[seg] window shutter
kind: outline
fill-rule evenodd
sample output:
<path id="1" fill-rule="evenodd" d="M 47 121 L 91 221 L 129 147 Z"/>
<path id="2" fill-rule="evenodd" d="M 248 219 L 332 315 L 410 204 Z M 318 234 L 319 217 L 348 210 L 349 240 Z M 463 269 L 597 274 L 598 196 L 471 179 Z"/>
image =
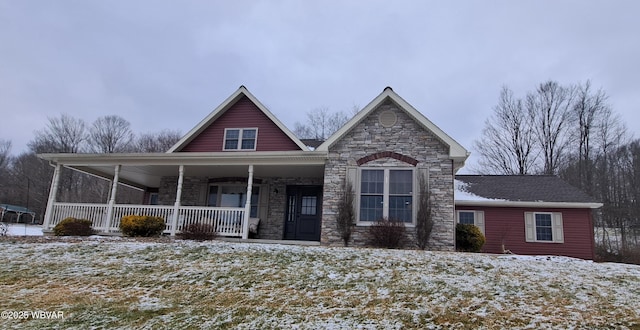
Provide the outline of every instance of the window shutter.
<path id="1" fill-rule="evenodd" d="M 553 242 L 562 243 L 564 243 L 563 226 L 562 212 L 554 212 L 552 215 L 552 230 Z"/>
<path id="2" fill-rule="evenodd" d="M 484 211 L 476 211 L 475 214 L 474 224 L 478 227 L 483 234 L 484 235 L 486 236 L 485 231 Z"/>
<path id="3" fill-rule="evenodd" d="M 535 224 L 534 217 L 532 212 L 525 212 L 525 238 L 526 242 L 534 242 L 536 241 L 535 228 Z"/>
<path id="4" fill-rule="evenodd" d="M 353 203 L 355 219 L 354 220 L 355 222 L 359 221 L 359 207 L 360 199 L 358 198 L 359 194 L 358 170 L 359 168 L 353 167 L 347 167 L 346 178 L 347 182 L 351 183 L 352 189 L 353 199 L 354 203 Z"/>

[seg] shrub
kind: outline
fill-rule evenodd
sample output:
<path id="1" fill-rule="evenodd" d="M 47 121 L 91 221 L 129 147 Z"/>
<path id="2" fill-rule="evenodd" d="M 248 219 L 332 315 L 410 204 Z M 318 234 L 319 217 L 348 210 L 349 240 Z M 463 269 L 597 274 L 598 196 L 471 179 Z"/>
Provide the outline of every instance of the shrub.
<path id="1" fill-rule="evenodd" d="M 185 239 L 197 240 L 201 241 L 206 240 L 211 240 L 215 238 L 216 234 L 214 226 L 209 224 L 197 223 L 187 225 L 182 232 L 182 237 Z"/>
<path id="2" fill-rule="evenodd" d="M 344 246 L 348 246 L 348 243 L 351 236 L 352 232 L 353 223 L 355 218 L 354 205 L 354 200 L 352 184 L 347 180 L 346 180 L 343 186 L 342 198 L 340 200 L 338 204 L 338 208 L 337 219 L 336 217 L 338 231 L 344 243 Z"/>
<path id="3" fill-rule="evenodd" d="M 368 227 L 368 236 L 369 244 L 376 247 L 393 248 L 401 247 L 406 234 L 406 230 L 404 222 L 396 220 L 384 218 L 374 223 L 376 224 Z"/>
<path id="4" fill-rule="evenodd" d="M 456 248 L 458 251 L 471 252 L 479 252 L 482 248 L 485 243 L 485 237 L 477 226 L 470 224 L 456 224 Z"/>
<path id="5" fill-rule="evenodd" d="M 430 192 L 425 178 L 421 176 L 419 179 L 419 185 L 420 197 L 418 207 L 416 230 L 416 243 L 419 248 L 423 250 L 427 248 L 429 244 L 429 241 L 434 225 L 432 214 Z"/>
<path id="6" fill-rule="evenodd" d="M 56 236 L 89 236 L 93 234 L 93 231 L 91 227 L 92 221 L 85 219 L 80 219 L 69 217 L 64 219 L 54 227 L 53 231 Z"/>
<path id="7" fill-rule="evenodd" d="M 165 223 L 164 219 L 160 217 L 129 215 L 121 218 L 120 229 L 124 235 L 134 237 L 139 236 L 144 237 L 159 236 L 165 228 Z"/>

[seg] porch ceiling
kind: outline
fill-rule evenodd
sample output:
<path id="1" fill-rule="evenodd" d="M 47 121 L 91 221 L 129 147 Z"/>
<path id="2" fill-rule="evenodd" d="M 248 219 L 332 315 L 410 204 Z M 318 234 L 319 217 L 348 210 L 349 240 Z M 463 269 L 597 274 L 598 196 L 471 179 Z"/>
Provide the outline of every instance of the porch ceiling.
<path id="1" fill-rule="evenodd" d="M 178 176 L 180 164 L 185 166 L 184 176 L 229 177 L 248 177 L 248 164 L 254 165 L 254 177 L 322 177 L 324 173 L 324 166 L 327 153 L 303 151 L 297 152 L 209 153 L 170 153 L 148 154 L 40 154 L 39 157 L 75 170 L 87 173 L 111 180 L 114 176 L 116 165 L 121 165 L 119 176 L 119 181 L 132 186 L 141 188 L 148 187 L 158 187 L 162 176 Z"/>

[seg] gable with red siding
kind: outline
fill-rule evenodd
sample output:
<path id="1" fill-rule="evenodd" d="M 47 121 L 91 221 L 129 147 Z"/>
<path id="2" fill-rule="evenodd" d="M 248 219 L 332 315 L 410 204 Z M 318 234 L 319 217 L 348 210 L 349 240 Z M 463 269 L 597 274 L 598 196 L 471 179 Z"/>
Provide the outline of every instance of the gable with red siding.
<path id="1" fill-rule="evenodd" d="M 258 128 L 256 151 L 288 151 L 301 150 L 301 148 L 290 138 L 274 123 L 247 97 L 245 95 L 194 138 L 184 147 L 179 151 L 186 152 L 219 152 L 223 151 L 224 132 L 226 128 Z"/>
<path id="2" fill-rule="evenodd" d="M 503 248 L 515 254 L 528 255 L 551 255 L 566 256 L 592 260 L 594 256 L 594 235 L 591 209 L 527 208 L 493 207 L 457 206 L 456 211 L 464 210 L 483 211 L 486 242 L 482 251 L 488 253 L 503 254 Z M 562 212 L 564 243 L 536 242 L 527 242 L 525 235 L 525 212 Z"/>

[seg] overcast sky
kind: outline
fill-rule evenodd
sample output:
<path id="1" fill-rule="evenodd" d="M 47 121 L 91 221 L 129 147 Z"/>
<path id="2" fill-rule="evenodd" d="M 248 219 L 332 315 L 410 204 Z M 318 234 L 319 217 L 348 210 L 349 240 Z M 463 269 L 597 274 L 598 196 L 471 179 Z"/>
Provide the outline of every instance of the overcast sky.
<path id="1" fill-rule="evenodd" d="M 185 133 L 243 84 L 290 129 L 296 121 L 304 121 L 306 111 L 325 106 L 334 111 L 366 106 L 387 85 L 473 153 L 473 146 L 498 99 L 501 86 L 509 86 L 519 97 L 549 79 L 566 85 L 591 80 L 593 86 L 607 91 L 611 105 L 637 137 L 640 127 L 640 1 L 232 1 L 174 1 L 0 0 L 0 138 L 13 141 L 13 154 L 24 152 L 35 131 L 46 126 L 47 118 L 66 113 L 90 123 L 100 116 L 115 114 L 127 119 L 136 133 L 175 129 Z"/>

